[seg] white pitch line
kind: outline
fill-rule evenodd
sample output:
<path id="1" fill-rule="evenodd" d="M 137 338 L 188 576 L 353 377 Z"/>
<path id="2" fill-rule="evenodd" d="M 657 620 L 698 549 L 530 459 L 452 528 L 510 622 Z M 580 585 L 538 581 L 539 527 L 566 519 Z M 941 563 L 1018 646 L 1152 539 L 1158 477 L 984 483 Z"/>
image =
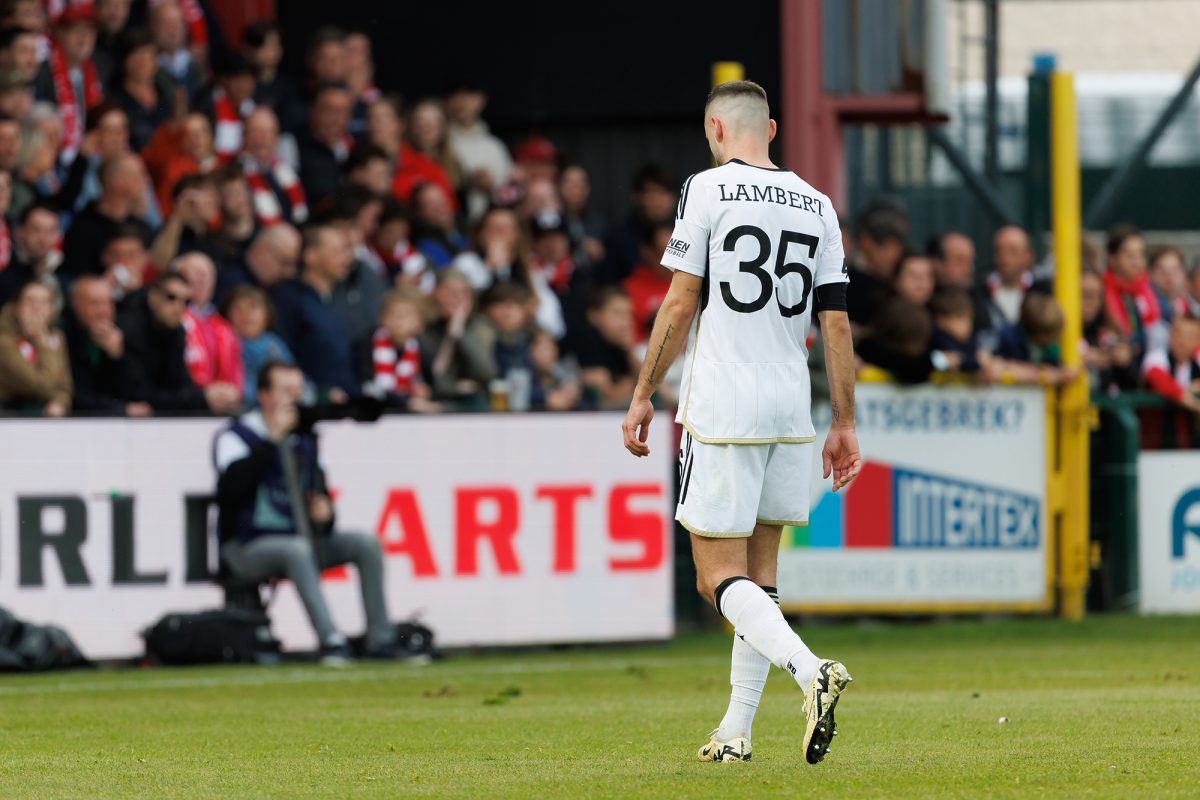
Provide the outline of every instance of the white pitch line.
<path id="1" fill-rule="evenodd" d="M 628 668 L 662 668 L 676 666 L 682 661 L 698 665 L 726 663 L 727 657 L 669 658 L 642 659 L 632 657 L 627 659 L 610 659 L 603 661 L 558 661 L 528 664 L 489 664 L 479 663 L 420 666 L 395 665 L 388 668 L 369 668 L 353 667 L 340 670 L 324 667 L 277 667 L 263 666 L 254 673 L 242 672 L 225 676 L 187 676 L 152 678 L 141 680 L 118 679 L 110 680 L 64 681 L 56 683 L 19 686 L 0 686 L 0 696 L 20 696 L 46 694 L 65 694 L 104 691 L 279 685 L 309 683 L 367 682 L 377 680 L 453 677 L 462 675 L 547 673 L 586 670 L 591 671 L 622 670 Z"/>

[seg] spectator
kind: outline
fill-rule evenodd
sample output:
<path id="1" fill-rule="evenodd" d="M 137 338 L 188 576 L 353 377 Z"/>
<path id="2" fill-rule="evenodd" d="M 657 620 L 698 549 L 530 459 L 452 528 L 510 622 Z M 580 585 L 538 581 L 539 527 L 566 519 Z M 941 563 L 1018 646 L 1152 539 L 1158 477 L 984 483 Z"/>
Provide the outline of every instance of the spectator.
<path id="1" fill-rule="evenodd" d="M 1018 226 L 1010 225 L 998 229 L 993 238 L 993 269 L 984 282 L 989 297 L 991 313 L 991 327 L 996 328 L 1004 324 L 1015 325 L 1019 323 L 1022 303 L 1027 293 L 1032 290 L 1037 290 L 1033 271 L 1034 253 L 1027 233 Z"/>
<path id="2" fill-rule="evenodd" d="M 1121 336 L 1132 345 L 1134 363 L 1141 363 L 1147 349 L 1160 346 L 1166 338 L 1163 309 L 1147 275 L 1144 240 L 1136 229 L 1128 226 L 1118 226 L 1110 231 L 1107 244 L 1108 262 L 1105 274 L 1105 303 L 1108 316 Z M 1121 388 L 1134 388 L 1131 384 Z"/>
<path id="3" fill-rule="evenodd" d="M 244 261 L 246 251 L 257 229 L 249 186 L 239 164 L 235 162 L 217 171 L 214 176 L 220 207 L 220 227 L 215 238 L 215 243 L 220 254 L 218 262 L 224 268 L 225 263 Z"/>
<path id="4" fill-rule="evenodd" d="M 631 273 L 639 258 L 641 244 L 645 239 L 647 230 L 657 224 L 672 222 L 678 199 L 678 184 L 663 167 L 649 163 L 640 168 L 634 177 L 633 186 L 634 208 L 623 224 L 611 231 L 605 246 L 607 259 L 599 276 L 603 282 L 620 283 Z"/>
<path id="5" fill-rule="evenodd" d="M 1189 315 L 1190 309 L 1188 298 L 1188 280 L 1183 254 L 1175 246 L 1157 249 L 1151 256 L 1149 270 L 1150 281 L 1156 293 L 1160 308 L 1164 310 L 1164 321 L 1168 322 L 1176 317 Z"/>
<path id="6" fill-rule="evenodd" d="M 546 181 L 556 187 L 559 173 L 559 154 L 553 143 L 541 135 L 533 134 L 519 144 L 516 149 L 515 158 L 518 169 L 528 184 L 537 181 Z"/>
<path id="7" fill-rule="evenodd" d="M 376 263 L 376 271 L 386 275 L 388 283 L 417 288 L 424 294 L 432 294 L 434 278 L 423 255 L 419 253 L 413 245 L 410 238 L 411 226 L 407 212 L 393 199 L 389 198 L 384 204 L 374 238 L 369 243 L 370 252 Z"/>
<path id="8" fill-rule="evenodd" d="M 13 264 L 14 258 L 12 243 L 12 231 L 9 223 L 12 195 L 12 174 L 0 170 L 0 274 Z"/>
<path id="9" fill-rule="evenodd" d="M 185 360 L 193 383 L 202 390 L 217 384 L 227 384 L 237 390 L 239 405 L 242 399 L 245 380 L 239 339 L 229 323 L 220 314 L 212 302 L 215 285 L 216 267 L 208 256 L 199 252 L 189 252 L 175 260 L 174 269 L 185 277 L 191 289 L 190 299 L 182 320 L 185 333 Z"/>
<path id="10" fill-rule="evenodd" d="M 38 191 L 24 176 L 26 164 L 22 164 L 22 144 L 21 125 L 13 118 L 0 113 L 0 170 L 10 173 L 12 186 L 12 197 L 10 203 L 9 216 L 19 218 L 28 206 L 38 199 Z"/>
<path id="11" fill-rule="evenodd" d="M 169 216 L 174 211 L 172 194 L 177 183 L 185 177 L 192 175 L 205 175 L 213 172 L 221 165 L 214 150 L 212 124 L 207 117 L 199 113 L 189 113 L 184 116 L 181 123 L 163 125 L 155 134 L 150 143 L 142 152 L 155 187 L 156 194 L 162 213 Z"/>
<path id="12" fill-rule="evenodd" d="M 453 151 L 461 168 L 467 188 L 467 218 L 477 220 L 491 203 L 492 191 L 508 182 L 513 165 L 507 148 L 502 141 L 492 134 L 481 117 L 487 103 L 486 93 L 477 85 L 461 84 L 451 89 L 445 100 L 445 108 L 448 120 L 448 137 Z"/>
<path id="13" fill-rule="evenodd" d="M 1105 315 L 1105 297 L 1104 282 L 1099 272 L 1085 267 L 1081 273 L 1081 311 L 1083 340 L 1080 345 L 1083 365 L 1089 372 L 1089 378 L 1092 390 L 1106 390 L 1117 385 L 1133 386 L 1137 381 L 1137 374 L 1129 374 L 1139 367 L 1132 362 L 1133 354 L 1130 344 L 1124 340 Z M 1116 373 L 1124 373 L 1119 379 Z"/>
<path id="14" fill-rule="evenodd" d="M 14 26 L 0 28 L 0 71 L 13 75 L 18 79 L 25 82 L 33 82 L 38 75 L 41 61 L 38 51 L 39 35 L 31 30 Z"/>
<path id="15" fill-rule="evenodd" d="M 271 108 L 260 106 L 250 113 L 245 124 L 245 148 L 240 160 L 251 190 L 255 217 L 259 225 L 266 226 L 285 221 L 295 225 L 303 224 L 308 218 L 309 210 L 307 197 L 299 175 L 279 154 L 279 123 Z"/>
<path id="16" fill-rule="evenodd" d="M 256 70 L 256 89 L 254 99 L 257 106 L 273 108 L 279 117 L 279 124 L 285 130 L 291 131 L 298 130 L 303 123 L 304 111 L 298 87 L 291 77 L 280 71 L 283 55 L 282 37 L 277 23 L 268 21 L 258 21 L 245 28 L 243 36 L 246 57 Z"/>
<path id="17" fill-rule="evenodd" d="M 214 60 L 216 84 L 205 99 L 204 109 L 214 121 L 214 145 L 218 158 L 224 163 L 234 158 L 242 151 L 244 119 L 255 107 L 255 80 L 253 68 L 247 60 L 239 54 L 226 54 Z"/>
<path id="18" fill-rule="evenodd" d="M 79 154 L 71 164 L 67 178 L 55 198 L 58 207 L 71 216 L 100 196 L 98 173 L 100 163 L 129 152 L 129 131 L 127 118 L 123 110 L 114 103 L 107 101 L 91 109 L 87 115 L 86 134 Z"/>
<path id="19" fill-rule="evenodd" d="M 254 235 L 243 262 L 230 262 L 223 266 L 218 276 L 216 297 L 223 298 L 235 286 L 250 285 L 268 292 L 283 282 L 296 277 L 302 244 L 301 234 L 294 228 L 284 222 L 270 227 L 261 229 Z"/>
<path id="20" fill-rule="evenodd" d="M 147 20 L 149 29 L 158 51 L 158 64 L 172 82 L 172 95 L 181 90 L 189 100 L 197 94 L 203 78 L 202 69 L 193 52 L 188 47 L 188 30 L 178 0 L 160 0 L 150 5 Z"/>
<path id="21" fill-rule="evenodd" d="M 451 205 L 456 211 L 455 190 L 445 172 L 437 162 L 416 152 L 406 143 L 402 104 L 398 96 L 388 94 L 369 106 L 367 113 L 366 140 L 383 150 L 392 162 L 393 168 L 391 191 L 394 197 L 402 203 L 411 203 L 413 192 L 418 185 L 429 182 L 438 184 L 452 201 Z"/>
<path id="22" fill-rule="evenodd" d="M 24 136 L 19 158 L 22 180 L 32 186 L 37 195 L 46 197 L 58 195 L 61 187 L 60 155 L 63 147 L 63 122 L 58 110 L 49 102 L 37 102 L 30 110 L 24 121 L 23 128 Z"/>
<path id="23" fill-rule="evenodd" d="M 154 239 L 151 248 L 152 261 L 157 269 L 164 269 L 174 259 L 181 254 L 195 251 L 202 252 L 214 261 L 220 257 L 220 248 L 214 238 L 214 233 L 219 223 L 220 205 L 215 183 L 210 176 L 190 175 L 179 180 L 172 192 L 173 212 Z"/>
<path id="24" fill-rule="evenodd" d="M 1195 318 L 1200 318 L 1200 260 L 1193 265 L 1189 274 L 1188 283 L 1188 297 L 1189 315 Z"/>
<path id="25" fill-rule="evenodd" d="M 379 304 L 387 288 L 383 278 L 368 263 L 366 242 L 374 236 L 382 206 L 381 198 L 360 187 L 345 187 L 333 199 L 324 221 L 339 228 L 349 236 L 353 255 L 348 274 L 334 288 L 331 300 L 332 308 L 340 315 L 352 345 L 370 337 L 379 317 Z"/>
<path id="26" fill-rule="evenodd" d="M 141 231 L 135 225 L 123 224 L 114 229 L 109 238 L 104 244 L 101 254 L 102 275 L 109 285 L 115 299 L 120 306 L 124 308 L 125 300 L 140 290 L 146 284 L 150 265 L 148 256 L 141 238 Z"/>
<path id="27" fill-rule="evenodd" d="M 458 270 L 448 269 L 439 273 L 433 296 L 438 313 L 421 338 L 421 350 L 430 356 L 430 381 L 434 400 L 449 401 L 468 406 L 476 406 L 485 401 L 485 389 L 497 375 L 497 367 L 487 344 L 486 322 L 474 316 L 474 294 L 466 278 Z"/>
<path id="28" fill-rule="evenodd" d="M 525 183 L 522 196 L 518 207 L 521 217 L 527 221 L 531 221 L 542 215 L 549 215 L 562 216 L 562 203 L 558 193 L 556 183 L 551 179 L 543 177 L 528 179 Z"/>
<path id="29" fill-rule="evenodd" d="M 315 94 L 310 112 L 308 128 L 299 135 L 297 141 L 300 160 L 299 177 L 308 201 L 314 206 L 337 191 L 344 179 L 344 166 L 353 147 L 353 140 L 348 131 L 352 107 L 350 95 L 343 84 L 327 84 L 320 87 Z"/>
<path id="30" fill-rule="evenodd" d="M 936 289 L 960 289 L 968 292 L 973 306 L 973 317 L 976 335 L 991 326 L 991 314 L 989 301 L 985 292 L 976 290 L 975 279 L 975 247 L 971 239 L 964 234 L 951 230 L 931 238 L 927 250 L 927 255 L 932 259 Z"/>
<path id="31" fill-rule="evenodd" d="M 961 288 L 938 289 L 929 304 L 933 326 L 931 346 L 934 353 L 941 353 L 941 357 L 931 356 L 935 360 L 940 360 L 945 369 L 954 370 L 966 373 L 977 373 L 981 367 L 978 355 L 980 348 L 974 321 L 974 304 L 971 295 Z"/>
<path id="32" fill-rule="evenodd" d="M 572 243 L 572 255 L 577 264 L 587 267 L 603 263 L 605 255 L 604 243 L 605 225 L 601 217 L 589 209 L 591 189 L 588 173 L 581 165 L 572 164 L 563 168 L 559 176 L 558 190 Z"/>
<path id="33" fill-rule="evenodd" d="M 372 43 L 368 33 L 361 30 L 346 32 L 344 40 L 346 69 L 345 70 L 345 82 L 354 101 L 354 105 L 351 118 L 350 131 L 356 140 L 362 140 L 366 132 L 366 116 L 368 107 L 382 96 L 375 84 L 375 72 L 372 54 Z"/>
<path id="34" fill-rule="evenodd" d="M 142 195 L 146 185 L 146 175 L 142 162 L 137 156 L 126 153 L 107 160 L 100 165 L 98 176 L 101 188 L 101 195 L 86 207 L 74 220 L 64 240 L 64 256 L 62 271 L 67 279 L 83 274 L 101 274 L 103 270 L 99 257 L 105 243 L 111 238 L 118 227 L 128 224 L 136 225 L 140 230 L 143 242 L 149 241 L 151 227 L 134 213 L 142 203 Z"/>
<path id="35" fill-rule="evenodd" d="M 871 324 L 863 329 L 864 335 L 855 342 L 856 353 L 863 361 L 886 371 L 900 384 L 915 384 L 925 382 L 937 366 L 946 369 L 957 368 L 954 359 L 941 360 L 939 365 L 935 365 L 932 346 L 932 319 L 926 311 L 899 296 L 885 301 L 872 317 Z"/>
<path id="36" fill-rule="evenodd" d="M 217 414 L 233 413 L 240 401 L 240 389 L 226 383 L 215 383 L 203 390 L 196 387 L 190 377 L 185 360 L 185 331 L 181 322 L 192 289 L 180 273 L 169 272 L 162 275 L 148 288 L 133 296 L 119 314 L 118 321 L 124 339 L 127 365 L 124 398 L 128 402 L 145 402 L 155 411 L 193 412 L 209 410 Z"/>
<path id="37" fill-rule="evenodd" d="M 627 406 L 632 396 L 640 363 L 635 360 L 633 306 L 628 296 L 621 289 L 609 286 L 598 289 L 587 309 L 587 318 L 590 334 L 587 345 L 579 354 L 583 385 L 595 395 L 597 406 L 606 409 L 616 409 Z"/>
<path id="38" fill-rule="evenodd" d="M 348 275 L 353 262 L 353 251 L 348 232 L 343 228 L 320 224 L 310 226 L 303 231 L 302 270 L 299 278 L 280 283 L 272 289 L 271 296 L 277 311 L 277 331 L 291 349 L 304 373 L 315 385 L 320 396 L 338 399 L 360 394 L 352 365 L 351 342 L 343 321 L 331 303 L 334 290 Z"/>
<path id="39" fill-rule="evenodd" d="M 78 412 L 89 412 L 144 417 L 151 413 L 151 407 L 145 402 L 127 402 L 123 399 L 126 368 L 124 335 L 116 323 L 116 309 L 111 286 L 102 278 L 95 276 L 82 276 L 72 284 L 69 308 L 64 317 L 64 329 L 74 388 L 74 409 Z"/>
<path id="40" fill-rule="evenodd" d="M 494 206 L 486 212 L 476 225 L 472 249 L 459 255 L 453 262 L 454 268 L 462 272 L 476 292 L 484 291 L 497 282 L 512 280 L 520 274 L 522 280 L 530 268 L 524 263 L 528 246 L 520 220 L 514 210 Z"/>
<path id="41" fill-rule="evenodd" d="M 307 63 L 311 84 L 316 89 L 329 84 L 345 84 L 348 79 L 348 70 L 346 46 L 346 34 L 344 30 L 333 26 L 326 26 L 316 30 L 311 37 L 307 54 Z"/>
<path id="42" fill-rule="evenodd" d="M 848 262 L 847 308 L 850 320 L 857 326 L 870 326 L 876 313 L 881 309 L 905 250 L 905 242 L 908 232 L 908 219 L 901 210 L 888 206 L 876 206 L 867 209 L 859 218 L 855 238 L 854 262 Z M 917 333 L 914 327 L 909 333 Z"/>
<path id="43" fill-rule="evenodd" d="M 533 366 L 530 350 L 531 317 L 530 308 L 533 302 L 533 296 L 526 287 L 516 282 L 507 281 L 496 283 L 484 293 L 481 302 L 484 314 L 490 324 L 493 356 L 500 376 L 511 380 L 513 371 L 522 371 L 532 378 Z"/>
<path id="44" fill-rule="evenodd" d="M 155 43 L 149 32 L 139 28 L 126 31 L 120 37 L 115 68 L 111 83 L 113 101 L 125 111 L 129 124 L 129 138 L 132 149 L 139 152 L 151 142 L 156 130 L 171 118 L 176 102 L 171 79 L 158 66 Z"/>
<path id="45" fill-rule="evenodd" d="M 534 371 L 531 399 L 533 410 L 568 411 L 577 408 L 582 396 L 582 387 L 577 374 L 570 370 L 560 361 L 558 343 L 551 334 L 543 330 L 534 330 L 530 347 L 530 353 Z"/>
<path id="46" fill-rule="evenodd" d="M 246 402 L 252 405 L 257 403 L 256 388 L 257 377 L 264 365 L 270 362 L 294 364 L 294 359 L 286 344 L 279 336 L 270 330 L 274 322 L 274 312 L 266 293 L 254 286 L 242 285 L 232 289 L 224 300 L 220 311 L 237 335 L 240 345 L 244 383 L 243 396 Z"/>
<path id="47" fill-rule="evenodd" d="M 0 272 L 0 306 L 14 298 L 21 285 L 30 281 L 56 282 L 55 273 L 63 258 L 58 249 L 61 239 L 58 213 L 46 203 L 37 203 L 26 208 L 14 230 L 14 251 L 7 268 Z"/>
<path id="48" fill-rule="evenodd" d="M 379 196 L 388 196 L 391 192 L 393 170 L 389 156 L 382 148 L 370 143 L 360 143 L 353 150 L 346 164 L 348 184 L 365 188 Z"/>
<path id="49" fill-rule="evenodd" d="M 1148 387 L 1168 400 L 1196 414 L 1200 414 L 1200 320 L 1179 315 L 1171 324 L 1166 346 L 1152 348 L 1147 353 L 1142 366 L 1143 373 Z"/>
<path id="50" fill-rule="evenodd" d="M 384 594 L 384 569 L 379 540 L 372 534 L 334 532 L 334 512 L 325 474 L 321 466 L 317 438 L 311 429 L 300 429 L 297 405 L 304 390 L 303 376 L 297 368 L 272 362 L 263 367 L 257 384 L 260 409 L 242 415 L 216 436 L 214 454 L 218 477 L 217 489 L 221 556 L 234 575 L 246 580 L 286 577 L 294 584 L 304 603 L 326 663 L 345 664 L 352 656 L 346 639 L 334 625 L 320 589 L 320 569 L 349 562 L 355 565 L 361 582 L 367 623 L 366 654 L 379 657 L 394 656 L 394 632 L 388 620 Z"/>
<path id="51" fill-rule="evenodd" d="M 87 5 L 70 5 L 55 24 L 53 43 L 35 81 L 36 99 L 51 102 L 57 107 L 62 123 L 62 161 L 68 164 L 73 160 L 83 140 L 85 113 L 104 100 L 104 91 L 92 59 L 96 38 L 94 10 Z"/>
<path id="52" fill-rule="evenodd" d="M 999 345 L 986 364 L 989 377 L 1022 384 L 1037 385 L 1055 385 L 1071 381 L 1077 373 L 1075 369 L 1062 366 L 1060 342 L 1064 323 L 1063 311 L 1053 296 L 1039 292 L 1028 292 L 1022 304 L 1018 328 L 1011 329 L 1001 336 Z"/>
<path id="53" fill-rule="evenodd" d="M 1 21 L 5 26 L 18 27 L 33 31 L 40 37 L 44 37 L 47 25 L 46 9 L 44 4 L 38 0 L 13 0 L 0 6 L 4 15 Z"/>
<path id="54" fill-rule="evenodd" d="M 456 191 L 461 186 L 463 178 L 461 168 L 448 137 L 447 122 L 444 107 L 441 101 L 434 99 L 426 99 L 415 104 L 410 113 L 408 128 L 408 142 L 414 151 L 438 164 Z"/>
<path id="55" fill-rule="evenodd" d="M 435 270 L 444 269 L 458 256 L 469 249 L 469 242 L 457 229 L 451 198 L 438 183 L 425 183 L 417 186 L 413 191 L 411 204 L 414 212 L 414 236 L 417 248 Z"/>
<path id="56" fill-rule="evenodd" d="M 128 24 L 131 7 L 131 0 L 96 0 L 95 9 L 97 28 L 95 49 L 93 57 L 99 79 L 104 86 L 112 85 L 112 78 L 120 60 L 120 39 Z"/>
<path id="57" fill-rule="evenodd" d="M 423 298 L 413 290 L 397 289 L 387 293 L 381 302 L 378 327 L 369 341 L 369 347 L 359 348 L 370 356 L 359 361 L 366 366 L 363 377 L 385 396 L 387 406 L 415 412 L 439 411 L 441 407 L 431 401 L 432 391 L 424 376 L 424 361 L 419 338 L 424 331 Z"/>
<path id="58" fill-rule="evenodd" d="M 909 252 L 904 255 L 896 269 L 892 284 L 893 292 L 913 305 L 923 308 L 927 307 L 933 295 L 935 287 L 932 260 L 920 254 Z"/>
<path id="59" fill-rule="evenodd" d="M 635 328 L 635 341 L 640 344 L 649 338 L 650 328 L 658 309 L 666 295 L 672 280 L 672 271 L 661 265 L 660 261 L 673 234 L 673 226 L 667 222 L 650 228 L 643 243 L 639 263 L 621 285 L 632 302 Z"/>
<path id="60" fill-rule="evenodd" d="M 56 299 L 53 290 L 43 283 L 34 282 L 23 285 L 11 303 L 7 304 L 0 313 L 0 404 L 7 408 L 36 411 L 47 417 L 62 417 L 69 411 L 72 397 L 72 386 L 65 340 L 61 332 L 54 324 Z"/>

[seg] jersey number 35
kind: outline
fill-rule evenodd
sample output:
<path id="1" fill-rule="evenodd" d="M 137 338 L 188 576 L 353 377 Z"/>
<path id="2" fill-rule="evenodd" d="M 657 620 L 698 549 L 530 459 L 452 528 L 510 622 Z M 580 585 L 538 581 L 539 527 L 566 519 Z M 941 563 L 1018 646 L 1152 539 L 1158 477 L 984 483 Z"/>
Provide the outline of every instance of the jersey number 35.
<path id="1" fill-rule="evenodd" d="M 723 251 L 734 252 L 738 240 L 747 236 L 754 238 L 759 246 L 759 252 L 752 260 L 739 262 L 739 272 L 755 275 L 761 286 L 760 294 L 748 303 L 734 297 L 730 282 L 724 280 L 719 284 L 722 298 L 729 308 L 738 313 L 751 313 L 763 309 L 776 293 L 771 274 L 762 266 L 769 260 L 772 247 L 767 233 L 756 226 L 742 225 L 732 229 L 724 240 Z M 781 314 L 785 319 L 805 313 L 812 288 L 813 278 L 810 268 L 803 263 L 786 261 L 789 244 L 807 245 L 809 262 L 815 258 L 819 242 L 818 236 L 786 230 L 781 232 L 776 256 L 774 275 L 780 279 L 792 274 L 798 274 L 804 283 L 800 301 L 794 305 L 786 306 L 775 300 Z"/>

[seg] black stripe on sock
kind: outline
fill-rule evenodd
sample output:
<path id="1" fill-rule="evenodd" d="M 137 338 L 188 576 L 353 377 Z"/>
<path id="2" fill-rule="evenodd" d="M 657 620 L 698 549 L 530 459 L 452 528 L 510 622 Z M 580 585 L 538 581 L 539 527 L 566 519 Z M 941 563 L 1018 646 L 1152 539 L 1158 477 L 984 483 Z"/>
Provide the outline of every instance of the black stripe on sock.
<path id="1" fill-rule="evenodd" d="M 714 593 L 714 602 L 717 612 L 724 616 L 721 606 L 722 597 L 725 591 L 734 583 L 740 581 L 749 581 L 750 579 L 745 576 L 734 576 L 723 580 L 717 587 Z"/>
<path id="2" fill-rule="evenodd" d="M 775 602 L 777 606 L 780 604 L 779 596 L 777 587 L 771 586 L 761 586 L 760 588 Z"/>

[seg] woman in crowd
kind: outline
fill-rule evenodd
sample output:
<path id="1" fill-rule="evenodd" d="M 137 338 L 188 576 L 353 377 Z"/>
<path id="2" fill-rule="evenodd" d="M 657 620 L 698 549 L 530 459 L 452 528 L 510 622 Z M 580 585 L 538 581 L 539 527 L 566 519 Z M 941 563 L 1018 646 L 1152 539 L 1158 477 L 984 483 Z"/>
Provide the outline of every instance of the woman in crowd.
<path id="1" fill-rule="evenodd" d="M 0 404 L 7 408 L 38 412 L 48 417 L 62 417 L 69 411 L 72 397 L 72 385 L 65 339 L 56 324 L 56 298 L 50 286 L 41 282 L 30 282 L 21 287 L 14 300 L 0 311 Z"/>

